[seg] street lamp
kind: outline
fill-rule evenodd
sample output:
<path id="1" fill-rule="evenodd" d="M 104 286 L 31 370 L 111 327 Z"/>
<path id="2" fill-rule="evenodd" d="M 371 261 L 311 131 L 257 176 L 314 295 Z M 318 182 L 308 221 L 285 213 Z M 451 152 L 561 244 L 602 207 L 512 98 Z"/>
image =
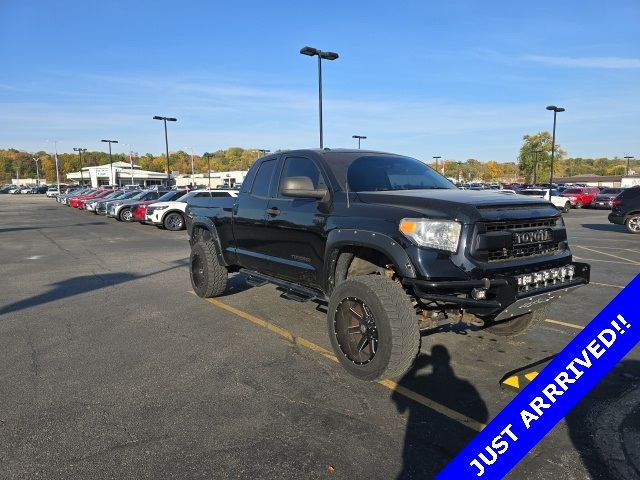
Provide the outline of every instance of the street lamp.
<path id="1" fill-rule="evenodd" d="M 318 56 L 318 75 L 319 97 L 319 122 L 320 130 L 319 134 L 320 142 L 320 148 L 323 149 L 323 128 L 322 105 L 322 59 L 333 61 L 340 56 L 334 52 L 325 52 L 305 45 L 300 51 L 300 54 L 311 56 Z"/>
<path id="2" fill-rule="evenodd" d="M 57 191 L 59 195 L 60 193 L 60 186 L 59 169 L 59 165 L 57 151 L 57 140 L 48 140 L 46 141 L 54 144 L 54 155 L 55 161 L 56 171 Z"/>
<path id="3" fill-rule="evenodd" d="M 118 143 L 118 141 L 116 140 L 112 140 L 104 139 L 100 141 L 109 144 L 109 150 L 110 170 L 110 185 L 113 185 L 114 181 L 113 171 L 112 162 L 112 149 L 111 147 L 112 143 Z"/>
<path id="4" fill-rule="evenodd" d="M 80 165 L 81 181 L 81 185 L 84 185 L 83 174 L 83 168 L 82 157 L 82 153 L 87 151 L 87 149 L 78 147 L 79 148 L 74 147 L 73 150 L 78 152 L 79 154 Z"/>
<path id="5" fill-rule="evenodd" d="M 36 166 L 36 171 L 37 181 L 36 183 L 38 187 L 40 184 L 39 168 L 38 166 L 39 158 L 35 158 L 34 156 L 33 161 L 34 161 Z"/>
<path id="6" fill-rule="evenodd" d="M 131 185 L 135 184 L 134 183 L 134 172 L 132 155 L 133 145 L 131 144 L 123 144 L 128 147 L 129 155 L 130 171 L 131 181 Z"/>
<path id="7" fill-rule="evenodd" d="M 460 179 L 460 173 L 462 162 L 458 161 L 459 162 L 456 162 L 458 166 L 458 182 L 459 184 L 461 180 Z"/>
<path id="8" fill-rule="evenodd" d="M 361 147 L 361 140 L 367 139 L 367 137 L 366 136 L 358 135 L 352 135 L 352 139 L 353 138 L 358 140 L 358 149 L 362 148 Z"/>
<path id="9" fill-rule="evenodd" d="M 435 170 L 437 173 L 438 169 L 438 159 L 443 158 L 440 156 L 433 156 L 433 158 L 435 161 Z"/>
<path id="10" fill-rule="evenodd" d="M 628 155 L 624 157 L 627 161 L 626 170 L 626 174 L 628 177 L 629 173 L 630 165 L 630 160 L 635 158 L 634 156 L 630 156 Z"/>
<path id="11" fill-rule="evenodd" d="M 167 133 L 167 121 L 174 122 L 178 120 L 172 117 L 154 116 L 153 119 L 157 120 L 161 120 L 164 122 L 165 140 L 166 151 L 167 165 L 167 186 L 169 187 L 171 182 L 170 178 L 171 178 L 170 172 L 169 159 L 168 138 Z"/>
<path id="12" fill-rule="evenodd" d="M 205 152 L 204 155 L 207 159 L 208 165 L 208 188 L 210 191 L 211 187 L 211 173 L 210 160 L 211 154 L 207 152 Z"/>
<path id="13" fill-rule="evenodd" d="M 553 172 L 555 153 L 555 143 L 556 123 L 556 119 L 557 113 L 564 112 L 565 110 L 564 108 L 551 105 L 546 107 L 546 109 L 553 112 L 553 123 L 552 144 L 551 161 L 550 182 L 549 180 L 550 187 L 548 188 L 552 188 L 554 170 Z"/>

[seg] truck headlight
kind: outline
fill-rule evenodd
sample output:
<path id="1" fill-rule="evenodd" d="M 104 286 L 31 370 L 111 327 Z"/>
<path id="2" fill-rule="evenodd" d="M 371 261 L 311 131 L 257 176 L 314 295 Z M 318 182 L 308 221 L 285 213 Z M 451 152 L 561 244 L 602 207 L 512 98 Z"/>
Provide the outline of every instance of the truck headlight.
<path id="1" fill-rule="evenodd" d="M 401 220 L 399 227 L 400 231 L 408 238 L 418 245 L 424 247 L 428 247 L 452 252 L 456 252 L 458 247 L 461 230 L 461 224 L 455 221 L 447 220 L 417 219 L 406 218 Z"/>

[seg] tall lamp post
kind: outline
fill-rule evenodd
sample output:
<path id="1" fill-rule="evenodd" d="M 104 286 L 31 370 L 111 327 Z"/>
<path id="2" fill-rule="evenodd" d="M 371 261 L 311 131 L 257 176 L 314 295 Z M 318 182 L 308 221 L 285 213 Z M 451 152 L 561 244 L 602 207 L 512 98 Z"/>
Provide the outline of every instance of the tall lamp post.
<path id="1" fill-rule="evenodd" d="M 169 187 L 171 183 L 171 178 L 169 160 L 168 138 L 167 131 L 167 121 L 174 122 L 178 120 L 172 117 L 154 116 L 153 119 L 157 120 L 161 120 L 164 122 L 165 142 L 166 149 L 167 167 L 167 187 Z"/>
<path id="2" fill-rule="evenodd" d="M 211 155 L 209 152 L 205 152 L 203 156 L 207 158 L 208 172 L 208 188 L 210 191 L 211 187 L 211 174 L 210 159 Z"/>
<path id="3" fill-rule="evenodd" d="M 555 147 L 556 122 L 557 113 L 566 111 L 564 108 L 555 106 L 555 105 L 546 106 L 546 110 L 553 111 L 553 126 L 552 141 L 551 164 L 549 187 L 550 189 L 552 188 L 554 171 Z"/>
<path id="4" fill-rule="evenodd" d="M 318 49 L 306 46 L 300 50 L 300 54 L 311 56 L 318 56 L 318 75 L 319 97 L 319 124 L 320 130 L 319 132 L 320 148 L 323 149 L 323 120 L 322 97 L 322 59 L 323 59 L 332 61 L 340 57 L 336 52 L 325 52 Z"/>
<path id="5" fill-rule="evenodd" d="M 439 156 L 433 156 L 433 158 L 435 161 L 435 170 L 437 173 L 438 169 L 438 160 L 443 157 Z"/>
<path id="6" fill-rule="evenodd" d="M 129 157 L 130 169 L 131 185 L 135 184 L 134 183 L 134 175 L 133 160 L 132 155 L 133 145 L 131 144 L 124 144 L 128 147 Z"/>
<path id="7" fill-rule="evenodd" d="M 80 165 L 81 181 L 81 185 L 84 185 L 83 172 L 83 170 L 82 153 L 86 151 L 88 149 L 79 147 L 74 147 L 73 150 L 78 152 L 79 154 Z"/>
<path id="8" fill-rule="evenodd" d="M 630 160 L 636 158 L 633 156 L 628 155 L 624 157 L 627 161 L 626 168 L 626 173 L 627 177 L 629 175 L 630 165 Z"/>
<path id="9" fill-rule="evenodd" d="M 33 160 L 35 162 L 36 168 L 36 185 L 39 186 L 40 184 L 39 168 L 38 163 L 40 159 L 34 157 Z"/>
<path id="10" fill-rule="evenodd" d="M 116 140 L 112 140 L 104 139 L 100 141 L 109 144 L 109 150 L 110 170 L 110 184 L 113 185 L 114 181 L 113 171 L 112 162 L 112 143 L 118 143 L 118 141 Z"/>
<path id="11" fill-rule="evenodd" d="M 458 183 L 460 183 L 461 179 L 460 181 L 460 173 L 462 162 L 458 161 L 459 162 L 456 162 L 458 166 L 458 176 L 457 174 L 458 179 Z"/>
<path id="12" fill-rule="evenodd" d="M 57 191 L 59 195 L 60 193 L 60 186 L 59 169 L 59 165 L 57 151 L 57 140 L 48 140 L 46 141 L 54 144 L 54 155 L 56 171 Z"/>
<path id="13" fill-rule="evenodd" d="M 352 139 L 353 138 L 358 140 L 358 149 L 362 148 L 361 147 L 361 140 L 367 139 L 367 137 L 366 136 L 358 135 L 352 135 Z"/>

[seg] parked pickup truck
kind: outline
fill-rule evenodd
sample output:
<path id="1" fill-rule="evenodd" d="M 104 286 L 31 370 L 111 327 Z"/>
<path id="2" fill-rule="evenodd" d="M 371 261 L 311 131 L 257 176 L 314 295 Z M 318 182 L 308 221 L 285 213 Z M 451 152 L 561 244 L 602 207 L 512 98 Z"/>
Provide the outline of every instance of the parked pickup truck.
<path id="1" fill-rule="evenodd" d="M 367 150 L 294 150 L 259 158 L 249 171 L 237 198 L 190 198 L 185 213 L 191 248 L 190 273 L 193 290 L 201 297 L 215 297 L 224 293 L 229 273 L 244 272 L 250 284 L 274 283 L 287 299 L 327 301 L 327 327 L 331 344 L 342 365 L 356 377 L 369 380 L 399 376 L 409 369 L 419 351 L 421 331 L 459 322 L 503 336 L 517 335 L 535 322 L 545 318 L 546 305 L 589 281 L 590 265 L 573 261 L 562 216 L 550 202 L 541 199 L 481 191 L 462 191 L 421 161 L 403 156 Z"/>

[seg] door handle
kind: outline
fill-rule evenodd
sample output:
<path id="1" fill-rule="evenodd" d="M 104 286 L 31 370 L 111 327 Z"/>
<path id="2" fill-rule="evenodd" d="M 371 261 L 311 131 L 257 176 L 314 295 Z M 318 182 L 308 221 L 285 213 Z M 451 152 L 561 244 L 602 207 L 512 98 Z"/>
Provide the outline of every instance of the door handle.
<path id="1" fill-rule="evenodd" d="M 269 215 L 276 216 L 280 214 L 280 209 L 276 207 L 271 207 L 273 208 L 268 208 L 266 211 Z"/>

